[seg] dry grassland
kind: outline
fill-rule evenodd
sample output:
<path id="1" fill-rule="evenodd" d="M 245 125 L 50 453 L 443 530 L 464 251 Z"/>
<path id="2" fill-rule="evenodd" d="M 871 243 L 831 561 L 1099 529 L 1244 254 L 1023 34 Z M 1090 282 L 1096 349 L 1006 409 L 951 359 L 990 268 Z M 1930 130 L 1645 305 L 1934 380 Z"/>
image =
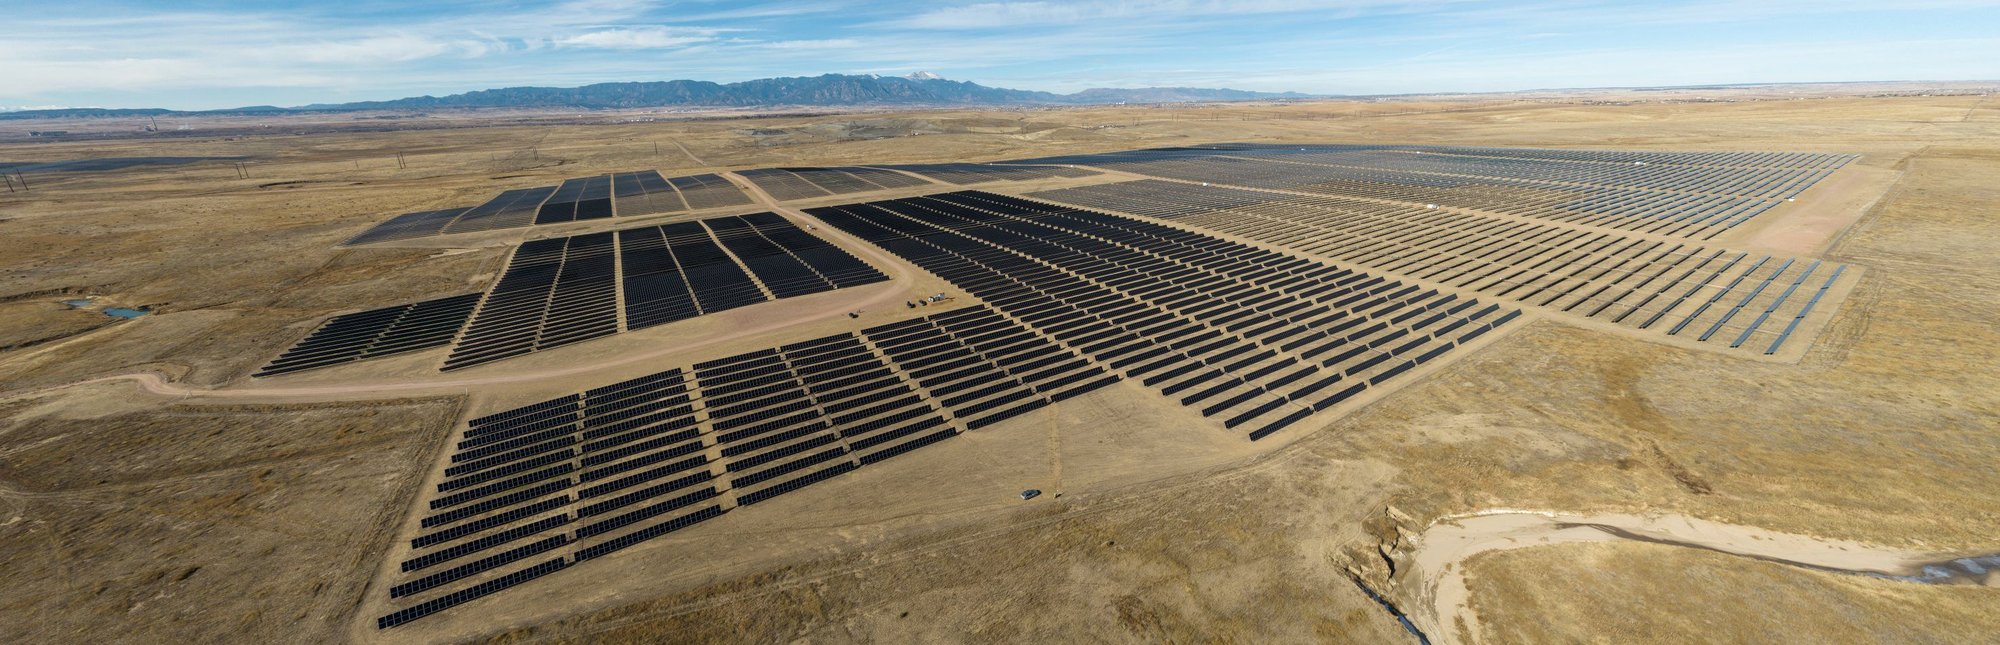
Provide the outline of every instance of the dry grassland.
<path id="1" fill-rule="evenodd" d="M 37 178 L 31 192 L 0 195 L 0 450 L 2 638 L 11 642 L 213 640 L 354 641 L 1069 641 L 1410 642 L 1396 622 L 1352 582 L 1350 572 L 1410 612 L 1429 600 L 1404 570 L 1411 542 L 1436 518 L 1497 508 L 1666 513 L 1934 553 L 2000 552 L 2000 387 L 2000 218 L 2000 103 L 1970 96 L 1625 106 L 1482 102 L 939 112 L 6 145 L 7 162 L 110 156 L 247 156 L 247 180 L 228 162 Z M 886 268 L 902 281 L 859 296 L 895 303 L 858 322 L 822 317 L 755 336 L 728 337 L 772 314 L 837 312 L 843 301 L 806 299 L 653 329 L 440 377 L 433 352 L 253 383 L 247 375 L 331 314 L 482 289 L 518 240 L 608 226 L 546 227 L 351 249 L 340 242 L 395 213 L 477 204 L 501 190 L 646 167 L 672 175 L 769 166 L 987 160 L 1221 141 L 1377 142 L 1636 149 L 1788 150 L 1863 154 L 1844 174 L 1719 241 L 1737 248 L 1811 252 L 1867 271 L 1799 362 L 1750 361 L 1542 319 L 1328 425 L 1251 444 L 1134 385 L 1105 391 L 879 469 L 843 478 L 392 631 L 374 630 L 387 552 L 411 519 L 414 492 L 439 475 L 438 452 L 459 419 L 678 365 L 904 316 L 904 295 L 939 291 L 937 280 L 901 263 Z M 1962 642 L 2000 631 L 1991 589 L 1866 580 L 1657 545 L 1561 545 L 1484 555 L 1467 563 L 1477 623 L 1430 629 L 1432 638 L 1534 641 L 1874 640 L 1871 635 Z M 77 293 L 158 313 L 113 324 L 56 303 Z M 194 399 L 147 395 L 127 381 L 59 388 L 83 379 L 153 372 Z M 424 388 L 342 395 L 340 388 L 405 382 Z M 1026 505 L 1012 495 L 1032 485 L 1052 494 Z M 651 351 L 658 354 L 597 369 L 590 362 Z M 485 383 L 521 371 L 548 378 Z"/>
<path id="2" fill-rule="evenodd" d="M 1886 643 L 1974 643 L 1992 639 L 1991 607 L 2000 597 L 2000 590 L 1915 585 L 1853 576 L 1801 571 L 1797 568 L 1700 551 L 1629 542 L 1528 549 L 1490 554 L 1473 560 L 1474 602 L 1490 626 L 1489 643 L 1617 643 L 1788 642 L 1841 644 Z"/>

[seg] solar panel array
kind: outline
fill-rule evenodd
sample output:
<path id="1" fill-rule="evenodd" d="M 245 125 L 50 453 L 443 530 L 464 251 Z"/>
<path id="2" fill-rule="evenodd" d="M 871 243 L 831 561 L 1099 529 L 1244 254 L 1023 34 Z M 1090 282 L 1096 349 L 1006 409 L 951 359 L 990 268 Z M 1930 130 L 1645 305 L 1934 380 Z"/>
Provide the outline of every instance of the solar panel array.
<path id="1" fill-rule="evenodd" d="M 704 221 L 726 248 L 744 263 L 774 297 L 783 298 L 886 280 L 886 276 L 840 249 L 799 229 L 789 221 L 773 213 L 759 213 L 751 215 L 708 219 Z"/>
<path id="2" fill-rule="evenodd" d="M 1221 420 L 1227 428 L 1246 427 L 1252 439 L 1266 436 L 1429 361 L 1517 316 L 1518 311 L 1208 236 L 1144 221 L 979 192 L 964 192 L 811 210 L 815 216 L 939 275 L 1067 347 Z"/>
<path id="3" fill-rule="evenodd" d="M 675 188 L 657 171 L 648 170 L 636 172 L 618 173 L 611 176 L 618 216 L 637 216 L 677 212 L 687 210 L 686 202 Z"/>
<path id="4" fill-rule="evenodd" d="M 876 167 L 903 171 L 918 174 L 935 180 L 957 185 L 965 185 L 1001 181 L 1021 181 L 1060 178 L 1073 178 L 1100 175 L 1099 171 L 1069 166 L 1012 166 L 977 163 L 941 163 L 937 164 L 883 165 Z"/>
<path id="5" fill-rule="evenodd" d="M 1232 144 L 1201 148 L 1170 148 L 1025 160 L 1020 164 L 1088 164 L 1161 178 L 1346 197 L 1462 207 L 1519 216 L 1708 240 L 1792 197 L 1856 157 L 1849 155 L 1805 153 L 1749 153 L 1616 152 L 1413 146 L 1289 146 Z"/>
<path id="6" fill-rule="evenodd" d="M 539 209 L 534 223 L 538 225 L 606 218 L 613 216 L 611 177 L 609 175 L 565 180 Z"/>
<path id="7" fill-rule="evenodd" d="M 542 204 L 552 196 L 558 187 L 549 186 L 532 188 L 508 190 L 486 203 L 467 210 L 463 216 L 443 228 L 438 234 L 450 234 L 524 227 L 532 225 Z"/>
<path id="8" fill-rule="evenodd" d="M 928 185 L 927 181 L 905 174 L 876 168 L 858 167 L 839 167 L 829 168 L 809 167 L 805 168 L 774 168 L 738 171 L 737 174 L 755 183 L 774 198 L 785 201 L 843 194 Z"/>
<path id="9" fill-rule="evenodd" d="M 1721 151 L 1619 151 L 1450 146 L 1446 147 L 1410 147 L 1414 149 L 1446 154 L 1503 158 L 1517 158 L 1598 162 L 1618 164 L 1635 163 L 1700 166 L 1746 167 L 1835 168 L 1851 160 L 1855 156 L 1814 153 Z"/>
<path id="10" fill-rule="evenodd" d="M 1164 219 L 1291 248 L 1346 263 L 1461 288 L 1573 315 L 1753 349 L 1774 355 L 1790 333 L 1769 322 L 1802 317 L 1813 303 L 1784 287 L 1795 283 L 1827 290 L 1844 272 L 1844 267 L 1785 257 L 1757 257 L 1695 243 L 1626 236 L 1611 232 L 1537 223 L 1453 209 L 1435 209 L 1356 199 L 1300 195 L 1152 180 L 1142 180 L 1039 192 L 1029 197 Z M 1743 308 L 1766 315 L 1737 315 Z"/>
<path id="11" fill-rule="evenodd" d="M 689 209 L 698 210 L 731 206 L 746 205 L 752 203 L 750 197 L 734 184 L 716 174 L 711 173 L 689 176 L 677 177 L 667 180 L 682 196 Z"/>
<path id="12" fill-rule="evenodd" d="M 489 291 L 443 368 L 455 369 L 617 333 L 619 328 L 614 234 L 609 232 L 525 242 L 517 249 L 503 275 Z"/>
<path id="13" fill-rule="evenodd" d="M 463 432 L 400 566 L 402 578 L 389 595 L 406 606 L 378 619 L 379 628 L 393 627 L 552 572 L 904 454 L 1042 406 L 1108 385 L 1117 379 L 987 308 L 973 306 L 899 323 L 704 362 L 473 419 Z"/>
<path id="14" fill-rule="evenodd" d="M 650 229 L 620 231 L 625 270 L 626 317 L 631 330 L 779 298 L 791 297 L 887 280 L 886 275 L 774 214 L 761 213 L 753 215 L 707 219 L 699 223 L 676 223 Z"/>
<path id="15" fill-rule="evenodd" d="M 526 242 L 516 252 L 502 276 L 490 290 L 443 369 L 459 369 L 540 350 L 772 300 L 885 281 L 888 276 L 773 213 L 758 213 Z"/>
<path id="16" fill-rule="evenodd" d="M 1486 211 L 1527 202 L 1534 191 L 1612 190 L 1770 201 L 1794 192 L 1847 160 L 1838 156 L 1741 153 L 1640 153 L 1319 145 L 1293 154 L 1276 146 L 1237 145 L 1140 151 L 1054 160 L 1160 171 L 1227 168 L 1220 183 L 1281 184 L 1288 192 L 1145 180 L 1042 192 L 1025 198 L 970 191 L 810 209 L 812 215 L 947 280 L 985 304 L 694 364 L 473 419 L 464 426 L 407 549 L 379 628 L 395 627 L 614 552 L 1124 381 L 1152 390 L 1256 441 L 1448 357 L 1520 316 L 1510 301 L 1692 338 L 1776 351 L 1846 273 L 1844 265 L 1714 249 L 1687 238 L 1710 236 L 1718 220 L 1710 206 L 1672 201 L 1690 227 L 1631 225 L 1646 216 L 1564 221 L 1654 233 L 1619 232 L 1412 203 L 1417 198 L 1497 190 Z M 774 214 L 759 213 L 525 243 L 479 307 L 447 369 L 612 332 L 634 329 L 771 299 L 884 280 L 882 273 Z M 845 168 L 751 171 L 759 186 L 786 200 L 885 187 Z M 606 178 L 619 208 L 672 193 L 695 209 L 703 182 L 627 173 Z M 940 164 L 927 169 L 945 181 L 1014 175 L 979 164 Z M 1188 228 L 1212 230 L 1295 250 L 1324 260 L 1271 251 Z M 367 326 L 414 316 L 363 312 L 346 336 L 364 335 Z M 1022 166 L 1018 178 L 1056 177 L 1051 166 Z M 571 192 L 572 218 L 588 198 L 586 185 Z"/>
<path id="17" fill-rule="evenodd" d="M 417 212 L 399 215 L 373 227 L 349 239 L 345 244 L 356 245 L 437 235 L 447 225 L 456 219 L 468 209 L 464 208 Z"/>
<path id="18" fill-rule="evenodd" d="M 408 352 L 449 344 L 466 322 L 482 295 L 474 293 L 343 315 L 331 318 L 254 375 L 267 376 L 335 365 L 358 360 Z"/>
<path id="19" fill-rule="evenodd" d="M 591 559 L 1132 378 L 1257 440 L 1428 363 L 1516 318 L 1518 311 L 1140 220 L 976 192 L 816 209 L 816 215 L 944 277 L 988 304 L 713 360 L 469 420 L 400 565 L 403 577 L 389 592 L 401 608 L 377 619 L 387 629 Z M 763 228 L 764 218 L 753 216 L 717 228 L 739 239 Z"/>
<path id="20" fill-rule="evenodd" d="M 628 328 L 639 329 L 765 301 L 770 297 L 734 259 L 719 246 L 705 227 L 696 222 L 681 222 L 662 226 L 619 231 L 619 237 L 624 269 L 625 311 Z"/>
<path id="21" fill-rule="evenodd" d="M 642 216 L 751 204 L 750 198 L 738 187 L 714 173 L 666 179 L 654 170 L 570 179 L 557 186 L 508 190 L 481 206 L 404 214 L 394 217 L 351 238 L 345 244 L 356 245 L 424 237 L 601 219 L 616 216 Z"/>

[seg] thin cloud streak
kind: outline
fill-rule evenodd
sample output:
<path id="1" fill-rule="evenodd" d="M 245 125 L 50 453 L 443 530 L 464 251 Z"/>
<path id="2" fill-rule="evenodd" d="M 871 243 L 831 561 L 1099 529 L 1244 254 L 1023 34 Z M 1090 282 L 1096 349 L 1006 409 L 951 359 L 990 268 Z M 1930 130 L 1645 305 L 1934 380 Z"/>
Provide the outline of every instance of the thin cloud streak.
<path id="1" fill-rule="evenodd" d="M 1451 3 L 1447 2 L 1420 3 L 1403 0 L 1254 0 L 1235 1 L 1213 0 L 1075 0 L 1067 1 L 984 2 L 967 5 L 935 8 L 886 23 L 895 26 L 919 29 L 990 29 L 999 27 L 1070 25 L 1094 21 L 1131 20 L 1153 21 L 1165 18 L 1183 19 L 1227 15 L 1250 15 L 1313 12 L 1378 12 L 1388 10 L 1407 12 Z"/>
<path id="2" fill-rule="evenodd" d="M 723 30 L 715 29 L 680 28 L 657 26 L 634 28 L 617 28 L 594 31 L 553 39 L 554 44 L 561 46 L 621 50 L 668 49 L 713 42 Z"/>

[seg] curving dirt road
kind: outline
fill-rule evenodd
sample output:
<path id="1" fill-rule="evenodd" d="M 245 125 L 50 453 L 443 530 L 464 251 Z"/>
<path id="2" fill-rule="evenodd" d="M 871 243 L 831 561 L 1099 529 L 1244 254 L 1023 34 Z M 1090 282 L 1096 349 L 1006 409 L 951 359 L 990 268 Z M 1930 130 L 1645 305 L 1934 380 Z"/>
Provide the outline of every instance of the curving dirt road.
<path id="1" fill-rule="evenodd" d="M 1415 539 L 1412 576 L 1420 585 L 1419 593 L 1430 605 L 1409 613 L 1429 636 L 1443 642 L 1457 642 L 1457 625 L 1461 620 L 1478 641 L 1477 618 L 1469 607 L 1464 565 L 1468 559 L 1485 552 L 1547 545 L 1632 540 L 1705 550 L 1824 571 L 1896 577 L 1908 576 L 1941 556 L 1887 548 L 1853 541 L 1824 539 L 1709 521 L 1680 515 L 1577 514 L 1516 510 L 1495 510 L 1438 520 Z"/>

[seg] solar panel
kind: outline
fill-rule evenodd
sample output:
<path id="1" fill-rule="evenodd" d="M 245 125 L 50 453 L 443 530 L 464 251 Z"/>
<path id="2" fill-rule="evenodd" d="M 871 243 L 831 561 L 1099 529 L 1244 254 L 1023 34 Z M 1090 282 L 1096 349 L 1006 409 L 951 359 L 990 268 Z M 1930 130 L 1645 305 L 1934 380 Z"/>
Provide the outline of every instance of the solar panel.
<path id="1" fill-rule="evenodd" d="M 932 273 L 983 304 L 696 364 L 468 421 L 436 490 L 392 598 L 493 592 L 480 581 L 530 579 L 505 567 L 548 552 L 577 562 L 758 504 L 1132 378 L 1257 441 L 1376 388 L 1388 387 L 1521 314 L 1502 300 L 1641 318 L 1673 315 L 1679 327 L 1746 338 L 1768 319 L 1805 318 L 1812 301 L 1788 296 L 1814 286 L 1792 264 L 1530 221 L 1537 217 L 1485 218 L 1468 207 L 1409 210 L 1397 198 L 1494 184 L 1522 190 L 1598 157 L 1542 158 L 1516 165 L 1446 159 L 1488 173 L 1473 180 L 1435 171 L 1395 149 L 1318 147 L 1262 180 L 1282 151 L 1246 146 L 1157 150 L 1092 160 L 1164 173 L 1182 163 L 1224 173 L 1235 182 L 1318 180 L 1270 192 L 1253 185 L 1209 191 L 1142 181 L 1095 185 L 1059 197 L 1103 200 L 1128 216 L 973 190 L 811 209 L 812 216 Z M 613 308 L 612 330 L 659 324 L 780 297 L 887 280 L 880 272 L 777 214 L 756 213 L 524 243 L 479 305 L 449 366 L 488 361 L 600 334 L 599 312 Z M 744 172 L 764 190 L 803 198 L 921 186 L 916 175 L 1004 181 L 1064 179 L 1057 162 L 945 169 L 793 168 Z M 610 215 L 635 214 L 665 189 L 693 209 L 700 191 L 741 193 L 725 180 L 674 182 L 636 171 L 561 186 L 536 211 L 582 218 L 602 198 Z M 1751 208 L 1671 182 L 1637 189 L 1617 218 L 1687 217 L 1685 223 L 1642 230 L 1657 237 L 1700 234 Z M 377 311 L 326 335 L 345 344 L 402 313 Z M 1288 254 L 1191 229 L 1208 227 L 1281 246 L 1308 245 Z M 1582 307 L 1576 299 L 1629 292 L 1636 306 Z M 1381 196 L 1346 199 L 1358 181 L 1396 186 Z M 1451 156 L 1505 158 L 1505 149 L 1454 149 Z M 1655 176 L 1622 175 L 1619 181 L 1654 182 Z M 1370 169 L 1350 173 L 1334 160 Z"/>

